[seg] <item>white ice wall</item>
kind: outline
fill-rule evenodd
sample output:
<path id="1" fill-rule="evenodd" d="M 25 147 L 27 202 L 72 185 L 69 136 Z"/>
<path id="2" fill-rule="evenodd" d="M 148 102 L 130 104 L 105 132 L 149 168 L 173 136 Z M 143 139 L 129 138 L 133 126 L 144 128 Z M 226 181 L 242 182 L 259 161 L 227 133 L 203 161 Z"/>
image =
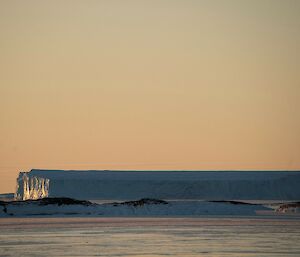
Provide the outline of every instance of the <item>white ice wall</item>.
<path id="1" fill-rule="evenodd" d="M 15 199 L 20 200 L 34 199 L 38 199 L 46 197 L 48 197 L 49 193 L 49 184 L 50 180 L 47 178 L 40 177 L 34 176 L 30 176 L 30 173 L 24 172 L 20 172 L 19 176 L 17 179 L 17 186 L 15 195 Z"/>

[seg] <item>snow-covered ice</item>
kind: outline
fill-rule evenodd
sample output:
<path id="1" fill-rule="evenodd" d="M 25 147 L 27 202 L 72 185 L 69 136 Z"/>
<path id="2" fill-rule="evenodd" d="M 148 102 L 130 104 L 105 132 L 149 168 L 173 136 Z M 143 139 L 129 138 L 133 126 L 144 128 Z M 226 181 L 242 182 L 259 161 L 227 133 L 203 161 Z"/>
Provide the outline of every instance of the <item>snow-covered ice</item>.
<path id="1" fill-rule="evenodd" d="M 178 200 L 169 202 L 155 199 L 142 199 L 135 201 L 131 201 L 116 203 L 95 204 L 88 201 L 83 201 L 66 198 L 43 198 L 45 199 L 20 201 L 0 202 L 0 217 L 23 216 L 48 216 L 52 215 L 59 216 L 66 215 L 101 216 L 113 217 L 114 216 L 188 216 L 211 215 L 256 215 L 258 211 L 267 211 L 271 209 L 262 205 L 228 201 L 219 201 L 215 202 L 211 201 L 182 201 Z"/>

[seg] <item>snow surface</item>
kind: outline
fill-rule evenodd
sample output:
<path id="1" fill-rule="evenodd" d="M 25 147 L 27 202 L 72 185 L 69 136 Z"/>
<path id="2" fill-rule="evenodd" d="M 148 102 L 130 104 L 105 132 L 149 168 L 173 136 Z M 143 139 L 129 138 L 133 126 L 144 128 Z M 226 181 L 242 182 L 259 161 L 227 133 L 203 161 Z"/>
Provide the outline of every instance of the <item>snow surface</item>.
<path id="1" fill-rule="evenodd" d="M 15 194 L 15 198 L 20 200 L 33 199 L 38 199 L 46 197 L 69 197 L 79 199 L 98 199 L 129 200 L 144 198 L 169 199 L 192 199 L 229 200 L 233 199 L 278 200 L 300 200 L 300 172 L 258 171 L 144 171 L 88 171 L 42 170 L 34 169 L 29 172 L 20 172 L 17 182 L 17 190 Z"/>
<path id="2" fill-rule="evenodd" d="M 5 203 L 0 201 L 0 217 L 23 216 L 62 216 L 66 215 L 97 216 L 107 216 L 111 217 L 116 216 L 187 216 L 210 215 L 256 215 L 256 211 L 265 211 L 270 209 L 261 205 L 226 202 L 189 201 L 176 201 L 168 202 L 152 199 L 143 199 L 138 201 L 118 203 L 94 204 L 86 201 L 82 203 L 76 200 L 74 203 L 61 204 L 60 198 L 57 202 L 53 197 L 50 202 L 51 203 L 46 204 L 40 200 L 36 200 L 13 202 Z M 68 199 L 68 201 L 73 199 Z"/>

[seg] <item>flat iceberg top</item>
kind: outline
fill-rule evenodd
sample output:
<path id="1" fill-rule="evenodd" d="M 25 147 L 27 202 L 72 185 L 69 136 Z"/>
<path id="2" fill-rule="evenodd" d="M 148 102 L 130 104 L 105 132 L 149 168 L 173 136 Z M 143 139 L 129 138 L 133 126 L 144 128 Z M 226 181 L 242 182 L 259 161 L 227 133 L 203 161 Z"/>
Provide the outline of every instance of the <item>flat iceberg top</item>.
<path id="1" fill-rule="evenodd" d="M 29 176 L 46 177 L 50 179 L 62 179 L 66 178 L 81 179 L 101 179 L 140 180 L 169 180 L 167 181 L 174 180 L 176 181 L 181 180 L 187 181 L 202 180 L 267 180 L 280 179 L 286 177 L 295 176 L 300 177 L 300 171 L 170 171 L 144 170 L 146 171 L 129 170 L 56 170 L 32 169 L 31 171 L 26 174 Z"/>
<path id="2" fill-rule="evenodd" d="M 300 200 L 300 172 L 268 171 L 154 171 L 124 171 L 90 170 L 86 171 L 66 170 L 42 170 L 34 169 L 29 172 L 21 172 L 17 180 L 17 188 L 15 196 L 16 199 L 37 199 L 47 197 L 67 197 L 81 199 L 101 199 L 130 200 L 141 198 L 174 199 L 200 199 L 223 200 L 242 199 L 269 200 L 273 199 L 296 200 Z"/>

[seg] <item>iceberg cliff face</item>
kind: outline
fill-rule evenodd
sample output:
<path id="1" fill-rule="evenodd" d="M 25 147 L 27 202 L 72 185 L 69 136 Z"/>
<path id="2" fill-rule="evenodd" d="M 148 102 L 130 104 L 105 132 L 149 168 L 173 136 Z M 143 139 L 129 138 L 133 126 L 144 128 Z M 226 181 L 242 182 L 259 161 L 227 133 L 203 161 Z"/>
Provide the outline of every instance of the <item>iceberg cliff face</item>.
<path id="1" fill-rule="evenodd" d="M 19 200 L 38 199 L 44 198 L 49 196 L 49 181 L 51 181 L 47 178 L 35 176 L 30 176 L 30 173 L 24 172 L 20 172 L 20 173 L 17 179 L 17 186 L 15 195 L 15 199 Z"/>
<path id="2" fill-rule="evenodd" d="M 47 197 L 69 197 L 79 199 L 131 200 L 143 198 L 170 199 L 201 199 L 222 200 L 239 199 L 274 200 L 300 200 L 300 172 L 242 171 L 237 172 L 221 171 L 109 171 L 75 171 L 53 170 L 32 170 L 29 172 L 21 172 L 17 180 L 17 187 L 15 198 L 24 200 L 29 199 L 37 199 Z"/>

